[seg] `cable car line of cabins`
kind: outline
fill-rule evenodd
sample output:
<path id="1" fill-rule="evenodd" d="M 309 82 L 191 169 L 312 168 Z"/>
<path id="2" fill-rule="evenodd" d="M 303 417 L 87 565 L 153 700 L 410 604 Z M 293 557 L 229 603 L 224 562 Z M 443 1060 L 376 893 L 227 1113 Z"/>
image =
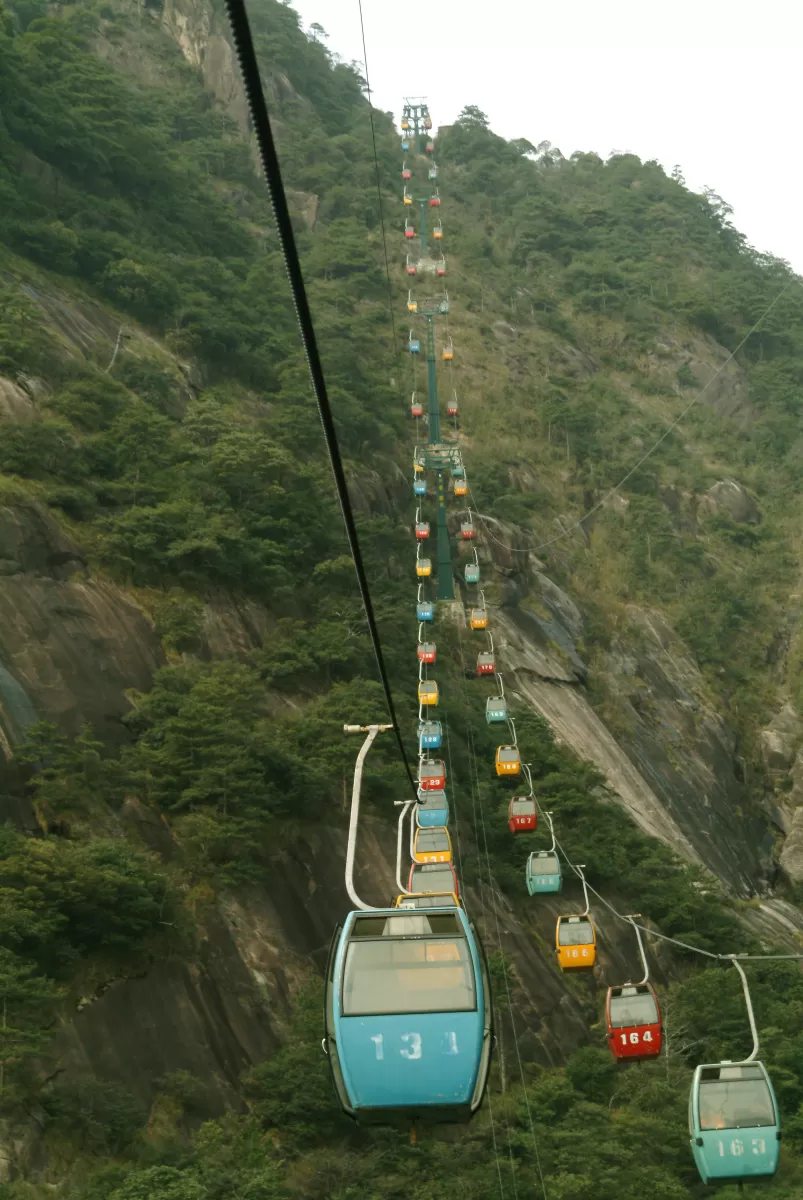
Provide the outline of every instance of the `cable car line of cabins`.
<path id="1" fill-rule="evenodd" d="M 356 907 L 334 934 L 327 973 L 325 1045 L 339 1101 L 348 1114 L 365 1121 L 464 1121 L 479 1109 L 487 1082 L 492 1048 L 492 1006 L 487 966 L 478 933 L 464 911 L 452 859 L 446 765 L 430 753 L 442 749 L 443 729 L 435 716 L 440 699 L 437 681 L 428 678 L 427 667 L 436 665 L 436 643 L 423 632 L 436 616 L 424 589 L 433 567 L 421 551 L 431 532 L 420 505 L 427 495 L 426 468 L 415 453 L 412 489 L 419 504 L 415 520 L 418 640 L 418 794 L 410 818 L 410 866 L 405 887 L 387 909 L 371 909 L 352 892 L 353 840 L 350 829 L 347 887 Z M 746 977 L 736 957 L 755 1046 L 747 1060 L 699 1065 L 689 1095 L 690 1147 L 703 1183 L 773 1175 L 778 1166 L 780 1127 L 777 1101 L 765 1066 L 757 1059 L 758 1039 Z M 515 784 L 524 776 L 529 788 L 512 795 L 507 808 L 510 834 L 536 834 L 542 817 L 552 840 L 548 849 L 530 850 L 524 870 L 528 895 L 562 894 L 564 875 L 551 813 L 538 808 L 530 767 L 522 761 L 492 638 L 484 593 L 480 590 L 466 610 L 469 630 L 486 634 L 488 646 L 477 653 L 476 676 L 490 678 L 496 690 L 484 700 L 487 725 L 506 725 L 512 736 L 496 748 L 495 778 Z M 630 916 L 644 970 L 643 979 L 607 987 L 604 1016 L 607 1041 L 616 1060 L 625 1063 L 658 1057 L 663 1049 L 662 1017 L 639 927 Z M 581 882 L 585 907 L 556 917 L 555 952 L 560 970 L 575 973 L 595 969 L 597 937 L 583 865 L 568 863 Z M 404 109 L 402 151 L 435 153 L 427 105 L 411 101 Z M 482 577 L 471 510 L 460 524 L 460 542 L 471 547 L 473 559 L 464 566 L 463 579 L 468 588 L 478 586 Z M 365 727 L 368 736 L 357 760 L 351 820 L 356 834 L 362 761 L 379 727 Z M 469 493 L 461 454 L 452 463 L 452 492 L 458 499 Z M 412 167 L 402 164 L 404 206 L 412 206 Z M 455 350 L 449 336 L 440 356 L 451 370 Z M 411 329 L 408 340 L 411 356 L 421 356 L 421 341 Z M 411 416 L 424 417 L 423 405 L 412 392 Z M 414 278 L 421 264 L 407 254 L 406 274 Z M 458 418 L 457 392 L 453 390 L 446 416 Z M 430 157 L 426 176 L 431 183 L 437 178 L 437 166 Z M 408 217 L 403 230 L 408 243 L 417 235 Z M 444 237 L 440 218 L 431 233 L 437 243 Z M 428 206 L 440 208 L 442 199 L 436 186 Z M 407 312 L 417 314 L 418 305 L 410 290 Z M 445 274 L 443 257 L 434 272 Z"/>

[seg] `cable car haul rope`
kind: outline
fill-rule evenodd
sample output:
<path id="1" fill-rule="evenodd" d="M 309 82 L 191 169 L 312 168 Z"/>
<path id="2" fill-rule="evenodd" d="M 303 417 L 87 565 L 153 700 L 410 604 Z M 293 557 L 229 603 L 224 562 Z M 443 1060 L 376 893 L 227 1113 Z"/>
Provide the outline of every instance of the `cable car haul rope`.
<path id="1" fill-rule="evenodd" d="M 345 732 L 365 734 L 355 767 L 345 873 L 346 889 L 354 908 L 334 933 L 326 973 L 324 1045 L 341 1109 L 359 1121 L 410 1124 L 470 1120 L 486 1095 L 494 1037 L 490 980 L 481 937 L 464 909 L 457 821 L 452 821 L 447 789 L 454 789 L 448 721 L 439 719 L 442 696 L 429 670 L 437 664 L 437 643 L 427 631 L 436 619 L 436 603 L 427 593 L 435 584 L 437 600 L 453 598 L 451 547 L 446 521 L 447 476 L 454 499 L 471 496 L 458 438 L 441 438 L 434 322 L 450 310 L 447 293 L 421 300 L 408 291 L 407 313 L 425 321 L 425 339 L 411 328 L 407 342 L 413 366 L 427 359 L 427 413 L 414 385 L 409 411 L 417 423 L 413 470 L 418 681 L 418 770 L 410 768 L 394 707 L 271 128 L 243 0 L 226 0 L 226 4 L 357 578 L 391 721 L 386 725 L 344 726 Z M 591 907 L 592 896 L 635 933 L 644 977 L 607 987 L 605 1019 L 609 1047 L 619 1062 L 655 1058 L 663 1049 L 662 1016 L 641 934 L 646 934 L 712 959 L 734 963 L 742 982 L 754 1049 L 746 1060 L 698 1065 L 692 1082 L 689 1110 L 690 1146 L 703 1183 L 774 1175 L 779 1159 L 780 1117 L 768 1070 L 758 1059 L 759 1040 L 743 963 L 751 959 L 801 959 L 803 955 L 716 954 L 647 928 L 637 914 L 620 914 L 585 878 L 582 865 L 572 863 L 556 836 L 552 814 L 537 803 L 530 766 L 523 762 L 492 636 L 476 546 L 478 526 L 494 537 L 474 508 L 461 513 L 459 544 L 471 550 L 462 575 L 470 594 L 466 623 L 476 656 L 476 676 L 492 683 L 484 706 L 486 724 L 506 730 L 493 759 L 497 781 L 513 789 L 506 816 L 511 837 L 547 828 L 550 847 L 528 853 L 524 873 L 529 896 L 563 893 L 567 867 L 582 886 L 583 908 L 556 917 L 555 946 L 557 965 L 565 973 L 595 969 L 597 933 Z M 357 893 L 354 878 L 363 765 L 376 736 L 393 728 L 414 795 L 402 803 L 397 824 L 396 895 L 384 909 L 366 904 Z M 441 206 L 431 115 L 423 98 L 407 99 L 401 121 L 403 204 L 419 213 L 403 221 L 407 279 L 445 276 L 444 229 L 440 214 L 430 233 L 437 257 L 430 255 L 426 213 Z M 479 864 L 479 891 L 486 928 L 493 887 L 473 734 L 468 730 L 468 763 Z M 506 970 L 506 997 L 541 1188 L 547 1200 Z M 448 330 L 440 352 L 441 370 L 449 371 L 447 413 L 456 436 L 459 406 L 452 380 L 456 350 Z M 423 549 L 432 536 L 425 510 L 430 476 L 435 478 L 437 570 Z M 489 1105 L 500 1195 L 505 1195 L 490 1093 Z M 689 406 L 609 495 L 631 476 L 687 413 Z M 491 902 L 498 949 L 502 949 L 498 910 Z M 534 548 L 539 550 L 570 534 L 575 525 Z M 426 420 L 427 441 L 417 436 L 420 419 Z M 517 1191 L 511 1144 L 512 1188 Z M 448 766 L 442 757 L 445 731 Z"/>

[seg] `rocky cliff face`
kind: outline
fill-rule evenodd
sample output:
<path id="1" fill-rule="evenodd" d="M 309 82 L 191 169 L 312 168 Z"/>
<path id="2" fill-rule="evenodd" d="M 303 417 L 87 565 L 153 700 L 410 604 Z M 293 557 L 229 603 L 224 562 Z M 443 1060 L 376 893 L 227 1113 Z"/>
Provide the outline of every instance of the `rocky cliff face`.
<path id="1" fill-rule="evenodd" d="M 596 766 L 608 782 L 605 799 L 643 829 L 710 871 L 734 897 L 760 896 L 743 917 L 761 939 L 798 947 L 803 918 L 793 904 L 772 898 L 774 840 L 770 823 L 749 813 L 747 787 L 727 715 L 719 711 L 689 650 L 659 612 L 631 604 L 608 649 L 590 664 L 584 646 L 586 623 L 581 604 L 552 579 L 517 527 L 481 516 L 486 535 L 480 548 L 507 690 L 547 720 L 559 741 Z M 334 922 L 350 907 L 343 884 L 344 833 L 336 823 L 281 849 L 264 884 L 199 906 L 194 944 L 66 1002 L 47 1070 L 71 1079 L 89 1075 L 123 1084 L 146 1105 L 153 1100 L 154 1080 L 183 1069 L 203 1083 L 205 1112 L 239 1107 L 241 1072 L 271 1053 L 285 1035 L 290 997 L 303 979 L 322 971 Z M 121 740 L 130 690 L 146 690 L 167 655 L 142 599 L 116 585 L 90 564 L 88 554 L 43 505 L 3 493 L 0 505 L 0 767 L 12 782 L 15 748 L 35 719 L 49 719 L 73 734 L 87 720 L 110 744 Z M 595 980 L 566 981 L 554 963 L 554 921 L 566 902 L 511 903 L 491 884 L 482 895 L 469 887 L 465 896 L 490 952 L 503 948 L 514 964 L 514 1018 L 523 1055 L 544 1063 L 558 1063 L 584 1040 L 598 1014 L 598 989 L 636 974 L 633 938 L 603 911 L 599 911 L 600 965 Z M 169 0 L 151 12 L 239 126 L 248 129 L 244 96 L 223 21 L 204 0 Z M 761 740 L 775 826 L 786 837 L 779 863 L 790 880 L 803 881 L 803 727 L 792 704 L 780 703 Z M 716 411 L 740 420 L 749 409 L 744 374 L 711 339 L 666 335 L 652 366 L 669 381 L 686 365 Z M 24 288 L 70 357 L 111 358 L 121 323 L 117 314 L 91 301 L 25 281 Z M 261 607 L 221 592 L 206 599 L 201 652 L 206 657 L 244 654 L 271 635 L 272 617 Z M 396 859 L 390 828 L 373 819 L 362 832 L 356 886 L 369 902 L 384 903 L 397 891 L 388 864 Z M 355 506 L 362 514 L 394 514 L 408 499 L 408 479 L 391 463 L 380 472 L 355 471 L 349 481 Z M 116 819 L 119 836 L 134 836 L 169 862 L 176 844 L 160 817 L 131 797 Z M 727 476 L 699 501 L 712 512 L 724 508 L 737 523 L 758 524 L 762 516 L 746 488 Z M 38 421 L 37 382 L 0 378 L 0 420 Z M 127 320 L 127 353 L 158 353 L 189 395 L 199 383 L 193 369 Z M 0 815 L 35 833 L 37 823 L 9 788 L 0 799 Z M 590 357 L 566 346 L 561 372 L 580 375 L 596 368 Z M 510 483 L 523 493 L 533 489 L 528 469 L 519 467 Z M 676 969 L 668 955 L 654 963 L 657 978 L 671 978 Z M 297 194 L 308 225 L 315 224 L 315 198 Z M 494 328 L 502 346 L 511 327 Z"/>

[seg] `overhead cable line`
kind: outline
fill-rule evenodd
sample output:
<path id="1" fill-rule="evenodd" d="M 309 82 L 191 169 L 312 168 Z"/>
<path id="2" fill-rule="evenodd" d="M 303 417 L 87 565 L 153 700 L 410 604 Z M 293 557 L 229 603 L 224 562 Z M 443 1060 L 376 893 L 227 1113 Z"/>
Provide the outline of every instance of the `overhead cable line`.
<path id="1" fill-rule="evenodd" d="M 505 984 L 507 1004 L 519 1071 L 524 1097 L 536 1164 L 544 1200 L 549 1200 L 540 1158 L 529 1095 L 517 1033 L 505 953 L 503 949 L 498 907 L 494 902 L 493 909 L 495 921 L 498 947 L 503 957 L 503 975 Z M 483 808 L 480 803 L 481 823 L 489 887 L 492 879 L 491 866 Z M 477 788 L 479 791 L 479 778 L 473 732 L 469 729 L 469 748 Z"/>
<path id="2" fill-rule="evenodd" d="M 358 0 L 362 43 L 363 49 L 366 87 L 368 100 L 376 181 L 376 185 L 388 294 L 388 304 L 391 324 L 393 349 L 396 371 L 397 386 L 400 398 L 403 398 L 400 360 L 395 320 L 392 288 L 381 185 L 374 117 L 374 109 L 370 84 L 362 3 L 362 0 Z"/>
<path id="3" fill-rule="evenodd" d="M 390 717 L 411 788 L 416 792 L 416 785 L 399 727 L 350 499 L 333 416 L 307 295 L 271 125 L 254 48 L 245 0 L 226 0 L 226 6 L 271 203 L 302 341 L 320 417 L 352 558 Z"/>
<path id="4" fill-rule="evenodd" d="M 803 954 L 762 954 L 736 953 L 726 954 L 712 952 L 677 939 L 634 921 L 633 916 L 621 914 L 597 891 L 589 884 L 580 870 L 571 860 L 553 831 L 553 838 L 565 861 L 583 882 L 585 887 L 618 919 L 660 940 L 714 960 L 733 962 L 737 960 L 762 961 L 803 960 Z"/>
<path id="5" fill-rule="evenodd" d="M 643 465 L 678 426 L 690 411 L 700 400 L 712 384 L 760 325 L 775 305 L 796 281 L 796 277 L 792 277 L 771 301 L 761 315 L 733 350 L 727 356 L 704 386 L 693 397 L 677 417 L 664 431 L 655 442 L 615 485 L 611 487 L 597 503 L 553 537 L 537 545 L 524 548 L 505 547 L 509 552 L 525 554 L 538 552 L 564 539 L 577 530 L 582 528 L 585 521 L 598 512 Z"/>

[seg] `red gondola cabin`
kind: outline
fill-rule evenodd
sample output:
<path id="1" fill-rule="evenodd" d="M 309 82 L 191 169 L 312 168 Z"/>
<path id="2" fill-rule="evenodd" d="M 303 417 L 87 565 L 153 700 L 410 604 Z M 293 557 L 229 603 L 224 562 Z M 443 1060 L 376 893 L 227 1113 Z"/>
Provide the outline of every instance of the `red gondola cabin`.
<path id="1" fill-rule="evenodd" d="M 415 536 L 418 541 L 424 541 L 428 539 L 430 535 L 430 524 L 427 522 L 417 522 L 415 526 Z"/>
<path id="2" fill-rule="evenodd" d="M 445 786 L 446 776 L 445 763 L 440 760 L 429 760 L 421 763 L 419 769 L 419 788 L 423 791 L 443 790 Z"/>
<path id="3" fill-rule="evenodd" d="M 528 796 L 518 796 L 511 799 L 508 812 L 508 825 L 511 832 L 516 833 L 534 831 L 537 827 L 537 811 L 534 799 Z"/>
<path id="4" fill-rule="evenodd" d="M 418 660 L 423 663 L 434 664 L 436 660 L 436 644 L 433 642 L 422 642 L 418 644 Z"/>
<path id="5" fill-rule="evenodd" d="M 411 416 L 418 418 L 423 416 L 423 407 L 421 403 L 417 402 L 412 402 L 410 408 Z"/>
<path id="6" fill-rule="evenodd" d="M 480 652 L 477 657 L 476 672 L 478 676 L 489 676 L 495 674 L 495 657 L 494 653 L 490 651 Z"/>
<path id="7" fill-rule="evenodd" d="M 459 406 L 456 399 L 447 403 L 447 415 L 453 417 L 457 417 L 459 414 Z"/>
<path id="8" fill-rule="evenodd" d="M 475 537 L 475 531 L 473 522 L 469 521 L 461 523 L 460 531 L 462 540 L 473 540 Z"/>
<path id="9" fill-rule="evenodd" d="M 637 1060 L 659 1056 L 662 1048 L 662 1023 L 660 1009 L 655 991 L 650 984 L 629 985 L 610 987 L 607 994 L 606 1011 L 607 1035 L 610 1047 L 616 1059 Z"/>

